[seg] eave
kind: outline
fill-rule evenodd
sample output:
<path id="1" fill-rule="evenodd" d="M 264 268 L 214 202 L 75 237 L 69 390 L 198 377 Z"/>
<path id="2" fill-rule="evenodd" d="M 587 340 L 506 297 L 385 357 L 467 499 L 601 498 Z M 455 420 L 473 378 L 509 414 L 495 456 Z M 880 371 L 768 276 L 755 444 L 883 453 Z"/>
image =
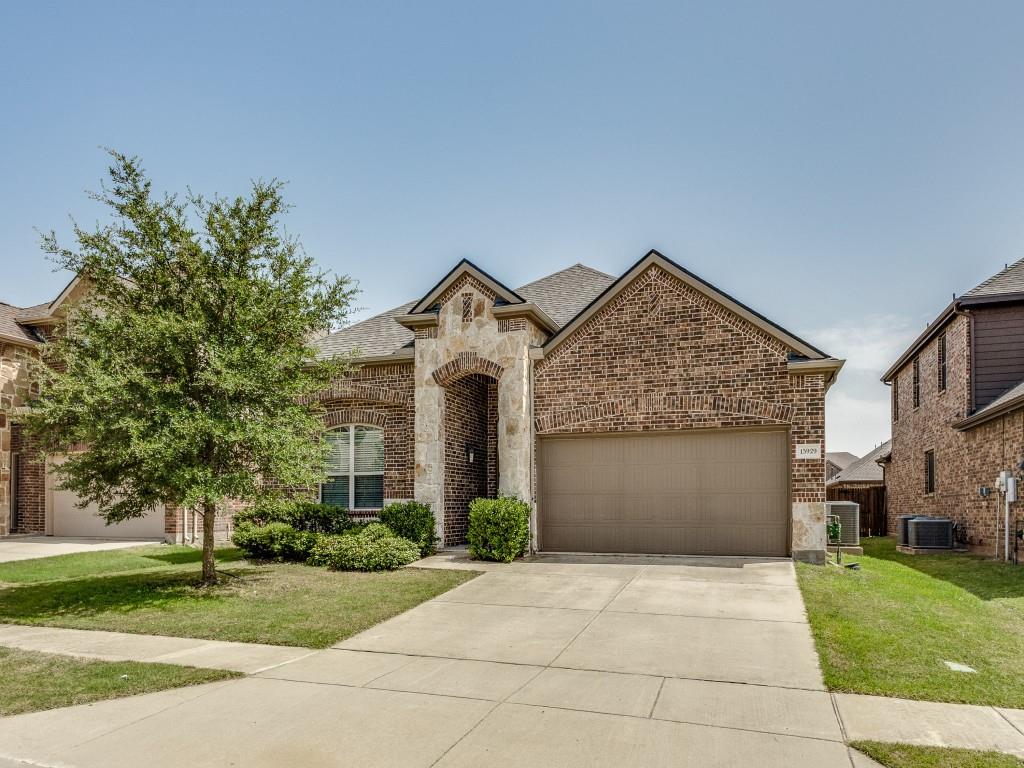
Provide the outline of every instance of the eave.
<path id="1" fill-rule="evenodd" d="M 504 319 L 525 318 L 530 320 L 543 329 L 552 334 L 558 332 L 558 326 L 539 306 L 532 302 L 525 302 L 521 304 L 496 305 L 492 309 L 492 313 L 495 318 Z"/>
<path id="2" fill-rule="evenodd" d="M 983 409 L 972 415 L 951 425 L 956 431 L 965 431 L 981 425 L 1024 407 L 1024 393 L 1015 397 L 1007 400 L 996 407 L 988 409 Z"/>

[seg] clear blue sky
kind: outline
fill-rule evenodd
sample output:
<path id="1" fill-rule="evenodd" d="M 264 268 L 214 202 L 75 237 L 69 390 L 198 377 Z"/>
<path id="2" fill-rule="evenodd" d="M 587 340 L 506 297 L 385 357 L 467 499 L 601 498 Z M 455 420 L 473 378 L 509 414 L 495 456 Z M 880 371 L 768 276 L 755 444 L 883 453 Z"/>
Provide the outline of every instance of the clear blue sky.
<path id="1" fill-rule="evenodd" d="M 159 189 L 238 194 L 256 177 L 285 179 L 294 209 L 287 224 L 322 265 L 360 279 L 366 311 L 383 310 L 418 296 L 464 255 L 513 286 L 579 261 L 617 274 L 653 246 L 800 335 L 851 362 L 829 400 L 829 449 L 864 452 L 888 435 L 887 389 L 876 382 L 880 371 L 948 300 L 1024 253 L 1024 5 L 1018 2 L 684 3 L 525 2 L 187 3 L 8 3 L 0 27 L 0 299 L 23 306 L 50 299 L 64 284 L 39 252 L 34 227 L 66 233 L 69 213 L 89 224 L 101 213 L 84 197 L 104 173 L 103 145 L 140 155 Z"/>

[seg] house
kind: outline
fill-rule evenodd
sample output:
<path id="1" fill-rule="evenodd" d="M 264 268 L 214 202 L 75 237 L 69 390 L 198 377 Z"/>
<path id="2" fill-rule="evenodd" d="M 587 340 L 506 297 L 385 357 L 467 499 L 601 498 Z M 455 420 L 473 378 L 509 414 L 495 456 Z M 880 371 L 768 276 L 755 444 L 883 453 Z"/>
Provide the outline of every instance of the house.
<path id="1" fill-rule="evenodd" d="M 825 459 L 823 451 L 825 395 L 843 364 L 656 252 L 652 250 L 617 278 L 578 264 L 513 290 L 466 260 L 459 263 L 420 298 L 316 340 L 317 355 L 354 354 L 354 369 L 320 394 L 331 457 L 321 499 L 348 508 L 354 517 L 372 517 L 388 502 L 413 498 L 431 504 L 438 521 L 438 535 L 447 546 L 465 543 L 470 500 L 505 493 L 532 501 L 531 547 L 544 551 L 709 554 L 795 557 L 821 563 L 825 550 Z M 46 481 L 46 468 L 20 445 L 15 414 L 29 393 L 21 392 L 13 409 L 12 444 L 22 460 L 7 488 L 19 497 L 14 530 L 63 533 L 70 523 L 92 535 L 129 535 L 123 525 L 104 527 L 102 520 L 78 510 Z M 162 535 L 171 541 L 186 541 L 195 524 L 185 511 L 169 508 L 137 521 L 131 535 Z M 11 308 L 20 355 L 29 355 L 45 336 L 35 318 Z M 39 314 L 58 314 L 61 302 L 50 302 Z"/>
<path id="2" fill-rule="evenodd" d="M 884 473 L 882 466 L 879 462 L 890 454 L 890 441 L 885 441 L 863 457 L 852 462 L 844 469 L 826 480 L 826 498 L 831 501 L 852 501 L 860 505 L 860 526 L 862 535 L 885 535 L 887 531 Z"/>
<path id="3" fill-rule="evenodd" d="M 830 480 L 843 470 L 855 462 L 860 458 L 850 452 L 826 452 L 825 456 L 826 476 L 826 481 Z"/>
<path id="4" fill-rule="evenodd" d="M 63 456 L 50 456 L 43 460 L 37 447 L 18 422 L 19 413 L 37 392 L 30 378 L 29 368 L 47 339 L 52 337 L 55 327 L 64 321 L 67 310 L 83 297 L 89 288 L 76 276 L 52 301 L 26 308 L 0 303 L 0 536 L 14 534 L 44 534 L 62 536 L 124 538 L 165 538 L 165 509 L 157 509 L 144 517 L 109 526 L 98 515 L 94 505 L 82 509 L 78 507 L 79 498 L 71 492 L 56 487 L 48 468 L 63 461 Z"/>
<path id="5" fill-rule="evenodd" d="M 1024 454 L 1024 259 L 1011 265 L 951 302 L 885 373 L 882 380 L 891 387 L 892 446 L 885 472 L 889 531 L 894 535 L 899 514 L 914 514 L 949 517 L 958 523 L 968 545 L 1003 557 L 1007 534 L 1002 498 L 995 488 L 1000 471 L 1015 471 Z M 1020 515 L 1017 504 L 1011 516 Z"/>
<path id="6" fill-rule="evenodd" d="M 359 369 L 321 395 L 330 442 L 337 447 L 322 497 L 366 516 L 391 500 L 414 498 L 432 505 L 444 545 L 465 543 L 468 503 L 475 497 L 505 493 L 532 501 L 531 542 L 540 551 L 768 555 L 823 561 L 825 548 L 824 398 L 843 364 L 652 250 L 617 278 L 578 264 L 513 290 L 466 260 L 459 263 L 421 298 L 327 336 L 319 342 L 319 354 L 357 353 Z"/>

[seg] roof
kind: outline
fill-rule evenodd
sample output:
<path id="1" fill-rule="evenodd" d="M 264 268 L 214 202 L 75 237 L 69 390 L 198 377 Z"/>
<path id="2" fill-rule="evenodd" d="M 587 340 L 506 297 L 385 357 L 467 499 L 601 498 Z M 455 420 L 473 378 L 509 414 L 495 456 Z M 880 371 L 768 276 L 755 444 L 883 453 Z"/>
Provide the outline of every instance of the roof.
<path id="1" fill-rule="evenodd" d="M 419 302 L 412 301 L 333 333 L 317 341 L 318 357 L 325 357 L 347 353 L 357 349 L 361 357 L 382 357 L 390 355 L 411 344 L 414 338 L 414 333 L 396 322 L 395 318 L 411 312 L 419 303 L 423 303 L 465 265 L 461 262 Z M 534 303 L 560 327 L 572 319 L 583 308 L 615 281 L 614 277 L 582 264 L 577 264 L 532 282 L 512 292 L 525 301 Z"/>
<path id="2" fill-rule="evenodd" d="M 829 355 L 796 336 L 759 313 L 708 283 L 657 251 L 652 249 L 583 309 L 544 345 L 545 355 L 559 345 L 577 328 L 584 323 L 651 266 L 656 265 L 677 279 L 721 305 L 779 341 L 798 355 L 811 360 L 834 360 Z M 836 371 L 842 363 L 836 360 Z"/>
<path id="3" fill-rule="evenodd" d="M 554 333 L 544 347 L 546 353 L 652 264 L 657 265 L 779 340 L 795 353 L 794 362 L 800 365 L 811 364 L 827 368 L 826 372 L 833 380 L 842 363 L 797 337 L 652 249 L 619 278 L 578 263 L 513 290 L 508 288 L 464 258 L 418 301 L 409 302 L 386 312 L 327 335 L 314 343 L 320 358 L 357 351 L 361 359 L 390 357 L 412 346 L 414 334 L 407 326 L 416 327 L 429 319 L 429 312 L 441 294 L 462 275 L 468 273 L 493 289 L 504 304 L 498 307 L 502 312 L 514 305 L 539 308 L 543 319 L 550 320 Z"/>
<path id="4" fill-rule="evenodd" d="M 826 452 L 825 459 L 841 469 L 845 469 L 853 463 L 859 460 L 859 457 L 849 452 Z"/>
<path id="5" fill-rule="evenodd" d="M 1024 300 L 1024 259 L 1021 259 L 992 276 L 948 304 L 883 375 L 881 380 L 887 383 L 933 338 L 938 334 L 961 308 L 991 303 Z"/>
<path id="6" fill-rule="evenodd" d="M 40 339 L 28 328 L 19 324 L 16 319 L 26 310 L 4 303 L 0 302 L 0 340 L 3 340 L 32 345 L 39 343 Z"/>
<path id="7" fill-rule="evenodd" d="M 883 470 L 878 463 L 890 450 L 890 441 L 885 441 L 863 457 L 854 462 L 840 472 L 825 484 L 830 485 L 844 483 L 881 483 L 884 479 Z"/>
<path id="8" fill-rule="evenodd" d="M 953 425 L 955 429 L 962 431 L 979 425 L 1024 406 L 1024 382 L 1021 382 L 987 405 L 968 417 Z"/>
<path id="9" fill-rule="evenodd" d="M 998 296 L 1002 296 L 1007 294 L 1024 293 L 1024 258 L 1005 268 L 964 294 L 962 298 L 974 298 Z"/>

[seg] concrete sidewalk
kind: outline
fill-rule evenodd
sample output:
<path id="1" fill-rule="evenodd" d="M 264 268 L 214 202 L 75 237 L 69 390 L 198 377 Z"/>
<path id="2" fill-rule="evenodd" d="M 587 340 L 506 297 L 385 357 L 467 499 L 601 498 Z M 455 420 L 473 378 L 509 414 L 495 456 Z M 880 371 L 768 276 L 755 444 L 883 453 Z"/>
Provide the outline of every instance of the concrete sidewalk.
<path id="1" fill-rule="evenodd" d="M 13 625 L 0 625 L 0 646 L 25 650 L 115 661 L 130 661 L 151 662 L 220 669 L 252 674 L 308 656 L 316 651 L 304 648 L 113 632 Z"/>
<path id="2" fill-rule="evenodd" d="M 164 539 L 115 539 L 47 536 L 41 535 L 22 536 L 16 535 L 0 537 L 0 563 L 41 558 L 78 553 L 130 548 L 147 545 L 162 544 Z"/>

